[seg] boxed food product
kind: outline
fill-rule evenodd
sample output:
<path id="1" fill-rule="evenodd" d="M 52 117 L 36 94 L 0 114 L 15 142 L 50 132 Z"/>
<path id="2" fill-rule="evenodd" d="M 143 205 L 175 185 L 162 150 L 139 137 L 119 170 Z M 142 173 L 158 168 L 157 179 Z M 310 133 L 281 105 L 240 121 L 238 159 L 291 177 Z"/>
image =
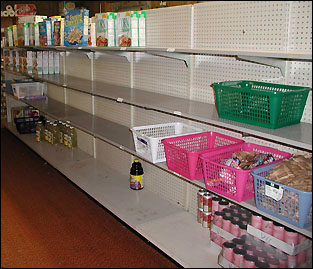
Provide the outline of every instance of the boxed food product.
<path id="1" fill-rule="evenodd" d="M 29 23 L 25 23 L 24 26 L 24 44 L 25 46 L 29 46 L 30 44 L 30 25 Z"/>
<path id="2" fill-rule="evenodd" d="M 34 52 L 30 51 L 25 52 L 27 53 L 27 71 L 30 75 L 32 73 L 33 67 L 33 53 Z"/>
<path id="3" fill-rule="evenodd" d="M 43 52 L 41 51 L 37 51 L 37 70 L 38 74 L 43 74 Z"/>
<path id="4" fill-rule="evenodd" d="M 35 15 L 37 10 L 35 4 L 15 4 L 14 7 L 15 13 L 16 11 L 16 16 L 34 15 Z"/>
<path id="5" fill-rule="evenodd" d="M 36 46 L 40 46 L 40 40 L 39 36 L 40 38 L 39 29 L 39 23 L 37 22 L 35 23 L 34 24 L 34 45 Z"/>
<path id="6" fill-rule="evenodd" d="M 13 40 L 14 46 L 18 46 L 18 39 L 17 30 L 17 26 L 15 25 L 12 26 L 13 34 Z"/>
<path id="7" fill-rule="evenodd" d="M 36 45 L 35 44 L 35 32 L 34 23 L 30 23 L 29 26 L 29 42 L 30 46 Z"/>
<path id="8" fill-rule="evenodd" d="M 38 74 L 38 72 L 37 65 L 38 67 L 37 60 L 37 55 L 36 51 L 33 51 L 32 54 L 32 73 L 36 75 Z"/>
<path id="9" fill-rule="evenodd" d="M 24 46 L 25 42 L 24 44 L 25 41 L 24 38 L 25 40 L 24 31 L 24 24 L 18 24 L 17 27 L 17 32 L 18 42 L 18 46 Z"/>
<path id="10" fill-rule="evenodd" d="M 59 14 L 63 16 L 70 10 L 74 9 L 75 7 L 75 2 L 73 1 L 59 1 Z"/>
<path id="11" fill-rule="evenodd" d="M 139 27 L 139 47 L 145 47 L 146 45 L 146 11 L 138 11 Z"/>
<path id="12" fill-rule="evenodd" d="M 60 46 L 61 42 L 61 21 L 56 21 L 54 22 L 53 33 L 53 46 Z"/>
<path id="13" fill-rule="evenodd" d="M 13 59 L 13 70 L 16 71 L 17 71 L 16 66 L 16 50 L 14 50 L 12 51 Z"/>
<path id="14" fill-rule="evenodd" d="M 133 11 L 129 11 L 127 12 L 121 12 L 117 13 L 116 26 L 116 38 L 117 46 L 122 47 L 130 47 L 131 45 L 131 21 L 132 23 L 131 16 L 134 15 L 135 15 Z"/>
<path id="15" fill-rule="evenodd" d="M 19 51 L 19 70 L 18 68 L 19 72 L 23 72 L 23 51 L 25 50 L 22 49 L 20 50 Z"/>
<path id="16" fill-rule="evenodd" d="M 49 57 L 48 55 L 49 59 L 48 68 L 48 73 L 50 74 L 54 74 L 54 51 L 49 51 Z"/>
<path id="17" fill-rule="evenodd" d="M 13 46 L 14 42 L 13 44 L 13 28 L 11 27 L 7 27 L 5 30 L 6 43 L 5 46 Z"/>
<path id="18" fill-rule="evenodd" d="M 39 42 L 40 46 L 52 46 L 52 22 L 49 20 L 44 20 L 43 22 L 39 22 Z"/>
<path id="19" fill-rule="evenodd" d="M 15 118 L 20 118 L 24 117 L 24 112 L 25 106 L 21 106 L 19 107 L 12 107 L 11 110 L 11 118 L 13 119 L 13 123 Z"/>
<path id="20" fill-rule="evenodd" d="M 64 45 L 67 46 L 87 46 L 88 44 L 88 26 L 89 14 L 89 10 L 81 9 L 75 9 L 67 12 L 65 16 L 64 39 Z"/>
<path id="21" fill-rule="evenodd" d="M 95 21 L 95 17 L 91 18 L 90 17 L 88 28 L 88 46 L 96 46 L 96 36 Z"/>
<path id="22" fill-rule="evenodd" d="M 13 71 L 13 51 L 11 50 L 9 50 L 9 69 Z"/>
<path id="23" fill-rule="evenodd" d="M 8 70 L 9 68 L 9 61 L 10 63 L 9 54 L 9 49 L 3 49 L 4 61 L 4 69 Z"/>
<path id="24" fill-rule="evenodd" d="M 54 52 L 54 72 L 55 74 L 59 74 L 60 72 L 59 65 L 60 67 L 59 60 L 59 52 L 55 51 Z"/>
<path id="25" fill-rule="evenodd" d="M 22 16 L 18 17 L 18 21 L 19 25 L 21 23 L 33 23 L 43 21 L 46 17 L 47 19 L 47 16 L 41 15 L 24 15 L 26 16 Z"/>
<path id="26" fill-rule="evenodd" d="M 131 46 L 134 47 L 138 47 L 139 45 L 139 12 L 135 11 L 134 10 L 131 14 Z"/>
<path id="27" fill-rule="evenodd" d="M 43 65 L 43 74 L 49 74 L 49 53 L 50 52 L 46 51 L 41 52 L 43 53 L 42 61 Z"/>

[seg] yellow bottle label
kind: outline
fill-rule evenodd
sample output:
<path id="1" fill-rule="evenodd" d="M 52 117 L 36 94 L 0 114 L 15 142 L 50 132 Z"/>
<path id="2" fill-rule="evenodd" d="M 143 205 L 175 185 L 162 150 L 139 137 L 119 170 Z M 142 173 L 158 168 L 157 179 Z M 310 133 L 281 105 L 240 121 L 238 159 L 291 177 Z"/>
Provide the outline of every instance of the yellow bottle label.
<path id="1" fill-rule="evenodd" d="M 132 175 L 130 175 L 130 187 L 133 189 L 138 190 L 143 188 L 143 175 L 136 176 Z"/>
<path id="2" fill-rule="evenodd" d="M 64 143 L 63 142 L 63 134 L 64 133 L 60 132 L 59 139 L 60 144 Z"/>
<path id="3" fill-rule="evenodd" d="M 67 140 L 67 136 L 68 135 L 64 134 L 63 142 L 66 147 L 68 142 Z"/>

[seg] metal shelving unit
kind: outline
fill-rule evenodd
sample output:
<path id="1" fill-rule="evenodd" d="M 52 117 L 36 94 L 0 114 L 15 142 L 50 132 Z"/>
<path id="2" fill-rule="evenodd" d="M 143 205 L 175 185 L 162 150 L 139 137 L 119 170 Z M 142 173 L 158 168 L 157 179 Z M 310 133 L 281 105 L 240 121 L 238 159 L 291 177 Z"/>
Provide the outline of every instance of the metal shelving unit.
<path id="1" fill-rule="evenodd" d="M 219 118 L 214 105 L 156 93 L 149 92 L 143 90 L 126 87 L 100 82 L 64 75 L 40 75 L 36 76 L 23 73 L 23 75 L 59 86 L 65 87 L 70 89 L 100 97 L 135 106 L 183 117 L 188 119 L 195 120 L 206 123 L 244 133 L 245 136 L 250 135 L 258 137 L 265 138 L 308 150 L 312 150 L 312 132 L 309 131 L 312 129 L 312 124 L 302 122 L 298 124 L 285 127 L 273 130 L 261 127 Z M 22 74 L 12 71 L 5 71 L 15 74 Z"/>
<path id="2" fill-rule="evenodd" d="M 167 172 L 175 175 L 190 183 L 194 184 L 200 188 L 205 188 L 204 179 L 201 179 L 193 181 L 178 174 L 168 169 L 165 161 L 163 162 L 154 164 L 147 159 L 142 157 L 136 153 L 132 135 L 129 128 L 101 118 L 57 101 L 48 99 L 44 100 L 20 100 L 23 102 L 38 109 L 45 114 L 51 117 L 65 121 L 69 120 L 73 126 L 85 132 L 114 146 L 146 161 L 162 169 Z M 217 193 L 209 191 L 220 196 L 221 196 L 235 204 L 239 204 L 241 206 L 275 220 L 311 238 L 312 238 L 312 226 L 304 229 L 299 228 L 266 213 L 256 208 L 254 197 L 240 203 L 234 200 Z M 12 98 L 17 99 L 11 95 L 8 95 Z"/>

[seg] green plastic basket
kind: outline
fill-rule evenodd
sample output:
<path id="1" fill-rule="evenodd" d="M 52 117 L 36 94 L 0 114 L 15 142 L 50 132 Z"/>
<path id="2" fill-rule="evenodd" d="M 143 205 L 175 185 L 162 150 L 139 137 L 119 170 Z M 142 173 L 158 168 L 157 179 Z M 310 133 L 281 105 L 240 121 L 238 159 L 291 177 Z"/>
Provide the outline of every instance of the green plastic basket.
<path id="1" fill-rule="evenodd" d="M 308 95 L 311 88 L 307 87 L 268 83 L 253 81 L 243 81 L 231 81 L 215 83 L 212 84 L 215 91 L 215 98 L 217 111 L 220 118 L 232 120 L 255 125 L 267 128 L 274 129 L 290 125 L 299 123 L 301 119 Z"/>

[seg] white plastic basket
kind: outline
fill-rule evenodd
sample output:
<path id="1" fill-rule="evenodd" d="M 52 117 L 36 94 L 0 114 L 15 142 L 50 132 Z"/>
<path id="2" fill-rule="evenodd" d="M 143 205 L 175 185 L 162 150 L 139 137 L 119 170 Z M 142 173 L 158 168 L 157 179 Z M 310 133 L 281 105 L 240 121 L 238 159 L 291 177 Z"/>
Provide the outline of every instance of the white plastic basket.
<path id="1" fill-rule="evenodd" d="M 199 128 L 184 124 L 185 123 L 176 122 L 174 123 L 169 123 L 153 125 L 136 127 L 131 128 L 133 136 L 136 152 L 145 158 L 155 163 L 166 161 L 163 142 L 162 144 L 161 139 L 172 137 L 203 132 L 203 130 Z"/>
<path id="2" fill-rule="evenodd" d="M 44 83 L 36 82 L 31 82 L 29 83 L 18 83 L 12 84 L 12 88 L 14 96 L 15 96 L 19 99 L 31 96 L 41 96 L 43 95 L 44 87 Z"/>

